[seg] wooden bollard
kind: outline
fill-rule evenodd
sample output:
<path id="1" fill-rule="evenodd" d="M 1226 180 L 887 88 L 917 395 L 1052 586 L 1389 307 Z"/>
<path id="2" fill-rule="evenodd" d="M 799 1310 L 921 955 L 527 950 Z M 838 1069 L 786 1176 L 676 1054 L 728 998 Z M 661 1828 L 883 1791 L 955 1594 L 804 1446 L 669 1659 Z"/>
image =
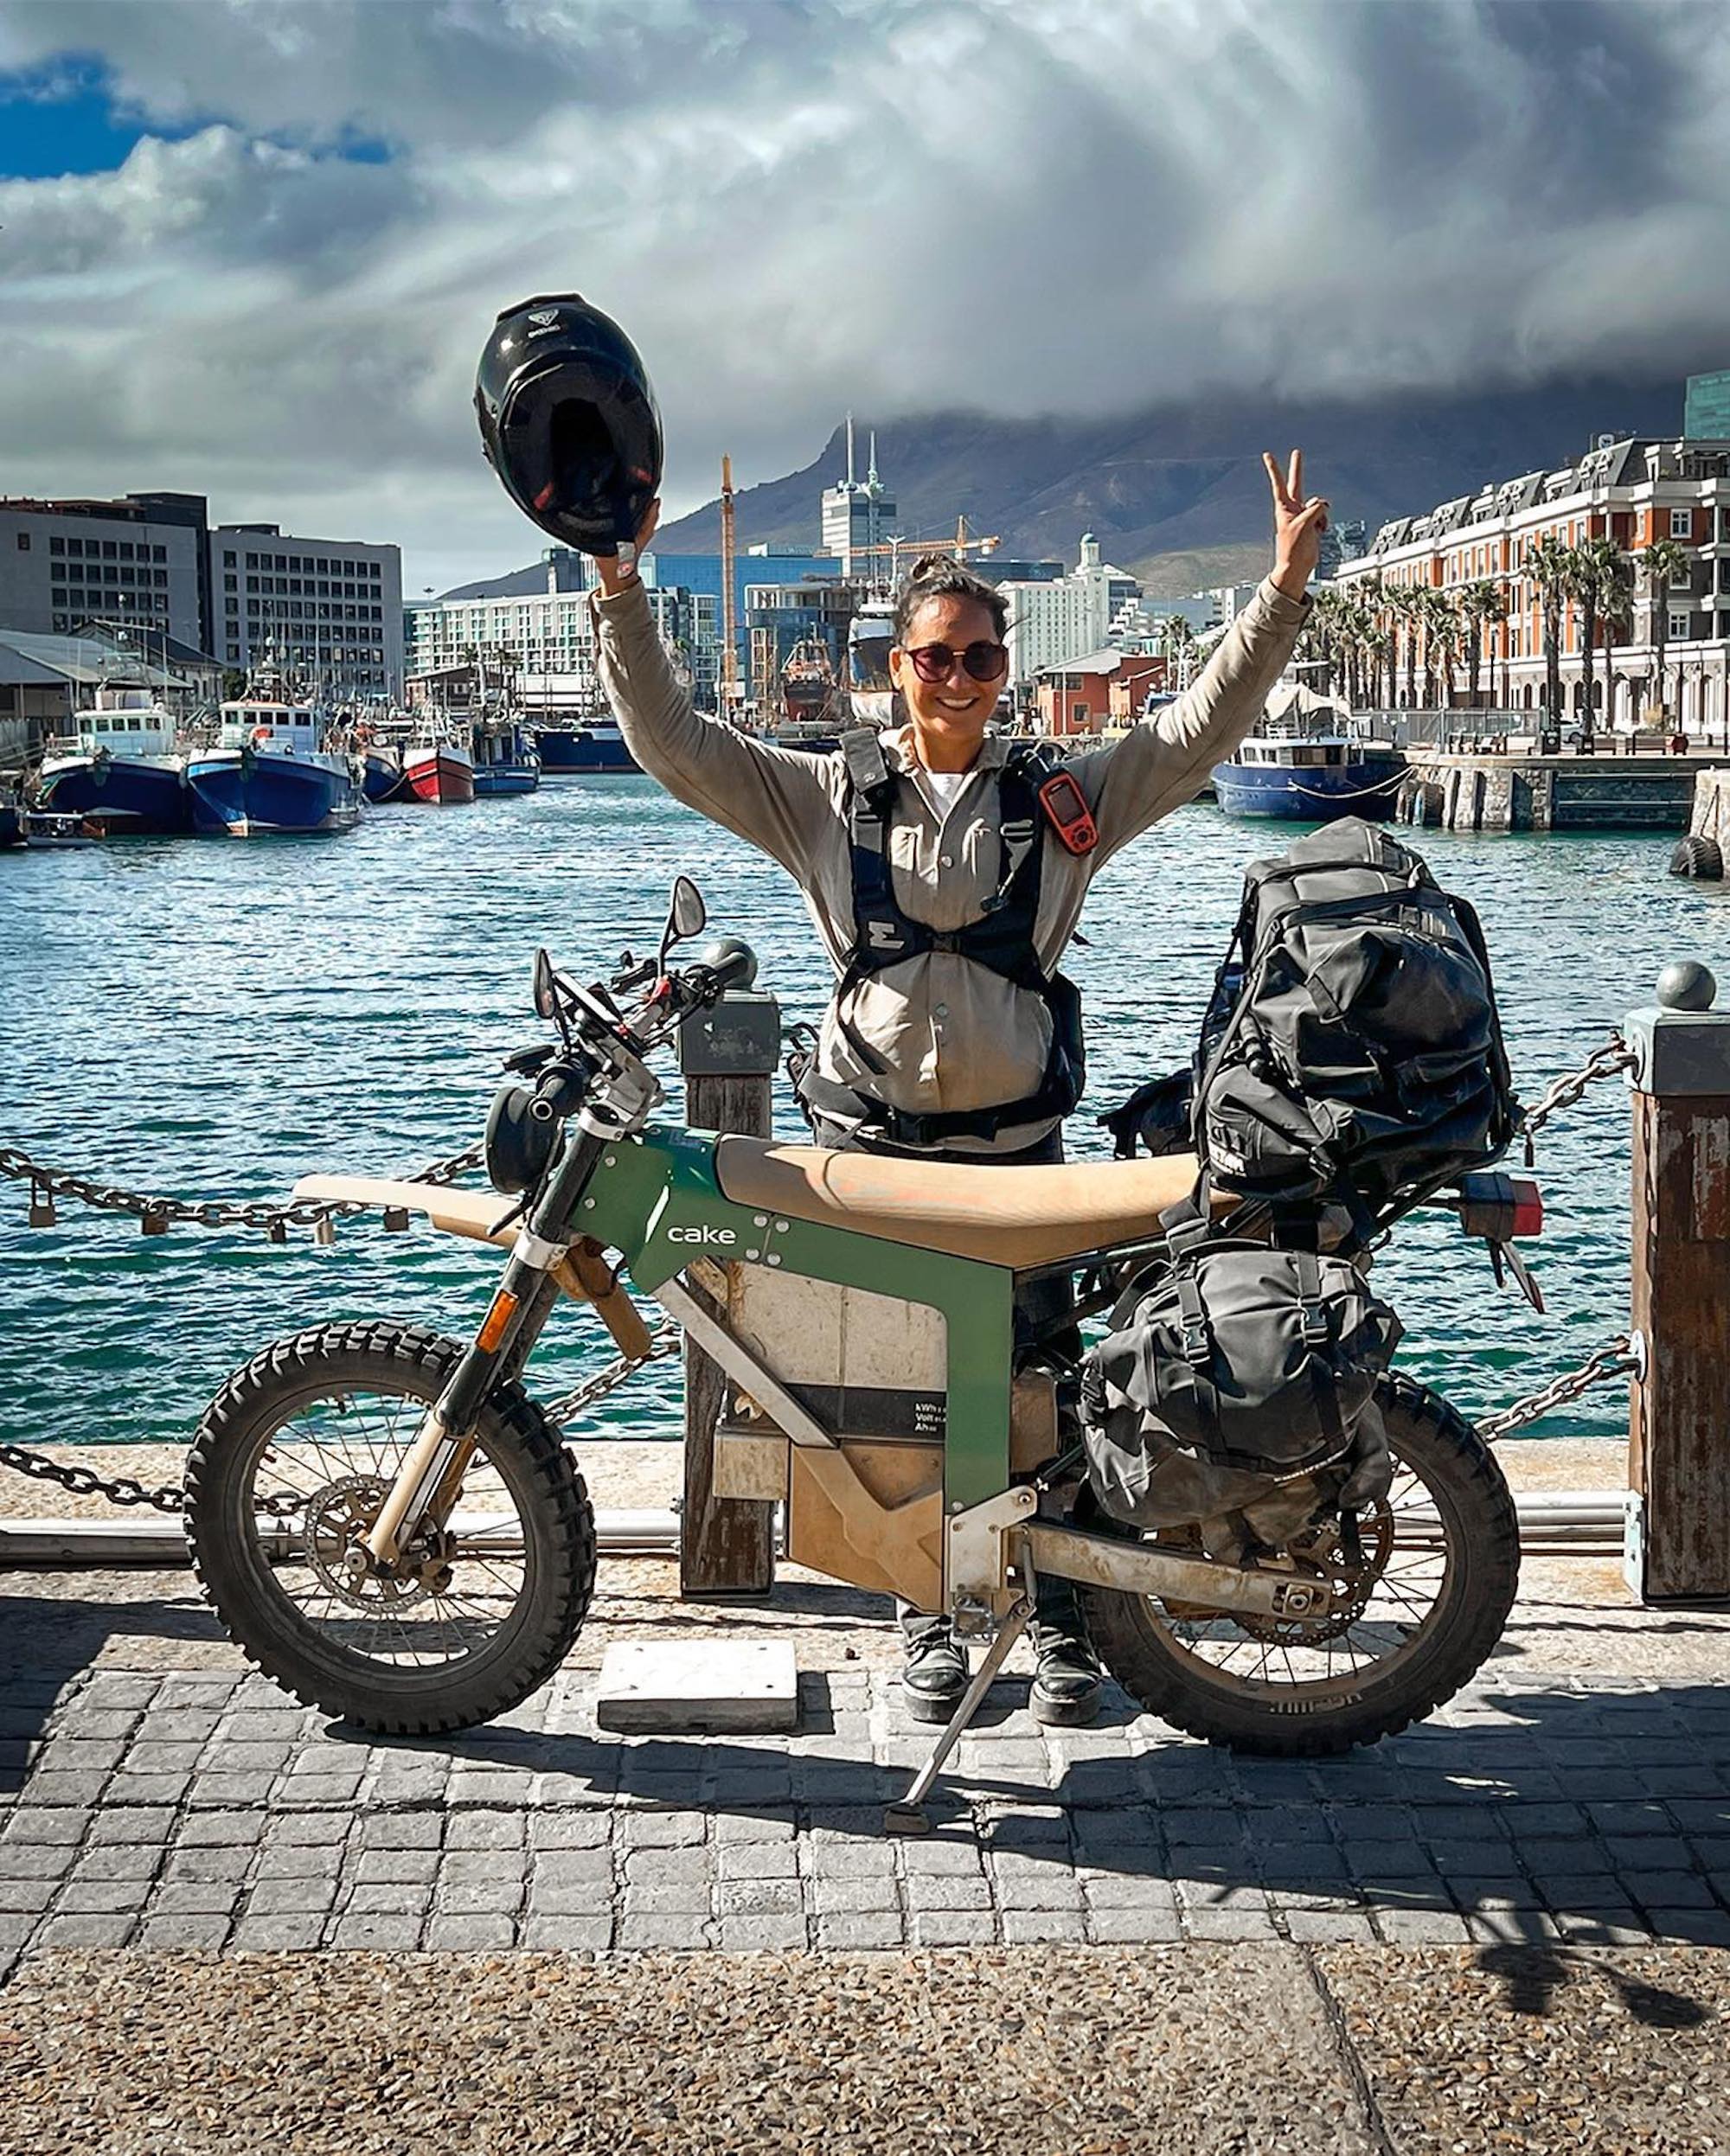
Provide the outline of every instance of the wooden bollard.
<path id="1" fill-rule="evenodd" d="M 774 1572 L 774 1507 L 767 1501 L 717 1498 L 714 1492 L 714 1433 L 723 1404 L 725 1377 L 711 1359 L 687 1338 L 684 1348 L 685 1404 L 682 1515 L 681 1524 L 681 1594 L 689 1600 L 761 1598 L 772 1590 Z M 680 1035 L 680 1063 L 686 1079 L 686 1119 L 691 1129 L 755 1136 L 770 1135 L 772 1078 L 780 1057 L 780 1011 L 774 996 L 737 989 L 684 1024 Z M 693 1295 L 714 1309 L 695 1282 L 686 1282 Z"/>
<path id="2" fill-rule="evenodd" d="M 1679 963 L 1660 976 L 1657 1008 L 1631 1014 L 1626 1035 L 1634 1052 L 1631 1321 L 1645 1366 L 1634 1382 L 1631 1415 L 1627 1574 L 1631 1587 L 1647 1603 L 1701 1603 L 1730 1598 L 1730 1014 L 1712 1009 L 1716 984 L 1704 967 Z"/>

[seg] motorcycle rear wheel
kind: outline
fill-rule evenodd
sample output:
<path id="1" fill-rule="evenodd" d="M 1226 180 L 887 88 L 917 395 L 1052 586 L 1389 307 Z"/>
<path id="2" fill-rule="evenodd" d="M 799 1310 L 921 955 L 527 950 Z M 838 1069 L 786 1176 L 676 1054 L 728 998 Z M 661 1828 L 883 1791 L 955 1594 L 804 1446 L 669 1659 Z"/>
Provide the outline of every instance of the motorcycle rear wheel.
<path id="1" fill-rule="evenodd" d="M 1473 1677 L 1499 1640 L 1518 1585 L 1519 1549 L 1516 1510 L 1498 1463 L 1465 1419 L 1443 1398 L 1400 1375 L 1381 1379 L 1377 1395 L 1395 1466 L 1394 1486 L 1383 1513 L 1364 1519 L 1364 1537 L 1381 1539 L 1382 1560 L 1360 1614 L 1330 1627 L 1234 1618 L 1101 1587 L 1077 1588 L 1096 1652 L 1124 1688 L 1157 1716 L 1188 1733 L 1247 1753 L 1299 1757 L 1338 1754 L 1399 1731 L 1451 1697 Z M 1093 1516 L 1090 1528 L 1135 1535 Z"/>
<path id="2" fill-rule="evenodd" d="M 267 1347 L 227 1381 L 202 1420 L 188 1461 L 186 1526 L 195 1571 L 222 1622 L 251 1660 L 301 1701 L 369 1731 L 423 1736 L 484 1723 L 516 1705 L 557 1671 L 586 1613 L 596 1577 L 596 1531 L 586 1486 L 551 1423 L 516 1385 L 499 1388 L 484 1411 L 445 1553 L 430 1552 L 417 1579 L 352 1582 L 342 1557 L 375 1517 L 428 1405 L 437 1399 L 464 1349 L 419 1326 L 357 1323 L 320 1327 Z"/>

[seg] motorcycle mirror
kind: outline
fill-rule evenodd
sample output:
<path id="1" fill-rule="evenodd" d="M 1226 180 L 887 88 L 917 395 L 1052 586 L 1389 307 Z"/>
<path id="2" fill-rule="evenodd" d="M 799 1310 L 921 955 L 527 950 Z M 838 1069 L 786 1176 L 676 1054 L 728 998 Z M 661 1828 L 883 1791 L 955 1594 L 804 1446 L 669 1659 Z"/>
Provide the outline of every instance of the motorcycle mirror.
<path id="1" fill-rule="evenodd" d="M 546 1020 L 554 1020 L 558 1014 L 558 1002 L 554 967 L 545 947 L 537 949 L 534 961 L 533 1001 L 536 1015 Z"/>
<path id="2" fill-rule="evenodd" d="M 682 874 L 676 878 L 673 886 L 668 920 L 660 947 L 660 963 L 664 965 L 666 956 L 675 944 L 697 935 L 707 924 L 706 907 L 699 889 L 689 878 Z"/>

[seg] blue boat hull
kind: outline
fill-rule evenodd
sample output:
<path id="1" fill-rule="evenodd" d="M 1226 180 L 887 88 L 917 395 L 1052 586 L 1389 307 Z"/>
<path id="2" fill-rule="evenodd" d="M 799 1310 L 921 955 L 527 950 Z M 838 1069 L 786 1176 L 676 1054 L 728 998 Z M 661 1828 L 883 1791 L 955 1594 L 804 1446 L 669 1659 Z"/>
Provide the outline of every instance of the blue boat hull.
<path id="1" fill-rule="evenodd" d="M 384 803 L 397 798 L 404 792 L 407 783 L 404 770 L 398 761 L 369 749 L 365 753 L 363 789 L 366 799 L 373 803 Z"/>
<path id="2" fill-rule="evenodd" d="M 540 771 L 538 765 L 499 764 L 484 765 L 477 762 L 473 774 L 473 788 L 476 797 L 522 795 L 535 790 L 539 784 Z"/>
<path id="3" fill-rule="evenodd" d="M 115 756 L 101 763 L 81 756 L 76 762 L 44 775 L 40 791 L 40 806 L 51 813 L 101 819 L 112 835 L 183 835 L 193 830 L 191 796 L 182 772 Z"/>
<path id="4" fill-rule="evenodd" d="M 1214 767 L 1212 777 L 1219 807 L 1227 814 L 1240 816 L 1315 822 L 1351 815 L 1373 819 L 1392 816 L 1405 761 L 1379 759 L 1323 766 L 1246 765 L 1227 761 Z"/>
<path id="5" fill-rule="evenodd" d="M 611 732 L 593 733 L 584 729 L 537 729 L 535 738 L 543 777 L 638 771 L 640 768 L 620 735 Z"/>
<path id="6" fill-rule="evenodd" d="M 360 814 L 361 791 L 348 771 L 272 753 L 221 750 L 192 758 L 187 772 L 195 830 L 200 835 L 244 837 L 352 830 Z"/>

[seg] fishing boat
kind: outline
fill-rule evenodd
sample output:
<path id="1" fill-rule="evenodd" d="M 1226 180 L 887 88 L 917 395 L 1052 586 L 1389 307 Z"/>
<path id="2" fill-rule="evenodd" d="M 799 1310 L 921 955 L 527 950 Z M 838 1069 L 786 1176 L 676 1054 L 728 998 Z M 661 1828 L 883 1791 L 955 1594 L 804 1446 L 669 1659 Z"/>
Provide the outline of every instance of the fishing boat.
<path id="1" fill-rule="evenodd" d="M 421 732 L 401 752 L 407 798 L 434 805 L 472 803 L 476 793 L 474 756 L 467 740 L 452 730 L 439 728 Z"/>
<path id="2" fill-rule="evenodd" d="M 51 813 L 37 809 L 19 811 L 18 822 L 21 840 L 25 848 L 38 850 L 61 850 L 92 847 L 104 834 L 99 822 L 71 813 Z"/>
<path id="3" fill-rule="evenodd" d="M 221 705 L 221 726 L 216 746 L 193 753 L 187 769 L 195 830 L 201 835 L 242 837 L 347 832 L 358 822 L 362 799 L 359 758 L 326 745 L 311 707 L 284 702 L 244 700 Z"/>
<path id="4" fill-rule="evenodd" d="M 14 800 L 0 799 L 0 849 L 22 848 L 24 842 L 20 805 Z"/>
<path id="5" fill-rule="evenodd" d="M 541 779 L 612 772 L 638 772 L 641 769 L 625 742 L 617 720 L 611 713 L 599 713 L 531 730 L 534 746 L 540 761 Z"/>
<path id="6" fill-rule="evenodd" d="M 144 688 L 99 687 L 93 707 L 75 713 L 75 737 L 44 758 L 38 786 L 38 805 L 49 814 L 99 819 L 111 834 L 182 835 L 193 828 L 191 798 L 187 784 L 187 757 L 177 744 L 176 718 Z"/>
<path id="7" fill-rule="evenodd" d="M 1406 770 L 1406 757 L 1391 740 L 1372 738 L 1345 710 L 1304 688 L 1271 701 L 1263 719 L 1228 759 L 1214 766 L 1212 776 L 1219 807 L 1231 816 L 1318 823 L 1347 815 L 1378 818 L 1392 816 L 1400 784 Z"/>
<path id="8" fill-rule="evenodd" d="M 360 743 L 357 751 L 363 765 L 362 790 L 367 802 L 380 805 L 402 797 L 408 787 L 400 750 L 393 743 L 375 740 Z"/>
<path id="9" fill-rule="evenodd" d="M 540 783 L 541 764 L 528 729 L 511 721 L 478 725 L 474 728 L 473 789 L 477 797 L 521 795 L 534 791 Z"/>

